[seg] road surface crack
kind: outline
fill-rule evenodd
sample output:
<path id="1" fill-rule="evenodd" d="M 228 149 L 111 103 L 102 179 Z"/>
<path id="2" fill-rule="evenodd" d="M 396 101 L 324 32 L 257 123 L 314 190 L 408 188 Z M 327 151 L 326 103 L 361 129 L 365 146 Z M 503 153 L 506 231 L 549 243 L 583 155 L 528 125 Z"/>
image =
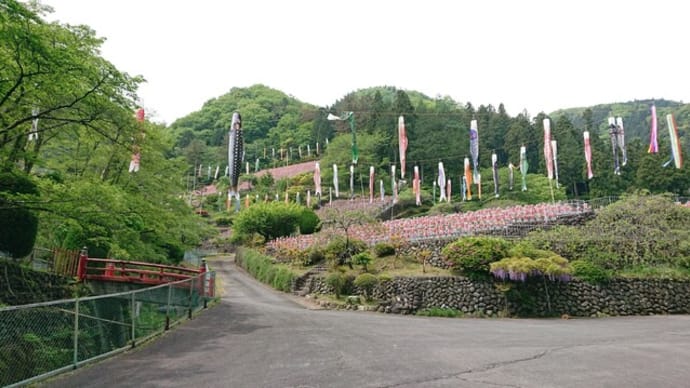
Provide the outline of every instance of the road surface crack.
<path id="1" fill-rule="evenodd" d="M 409 386 L 415 386 L 419 384 L 450 379 L 456 379 L 472 383 L 478 383 L 496 386 L 517 388 L 520 386 L 508 384 L 502 384 L 484 381 L 468 379 L 468 375 L 476 373 L 480 373 L 488 371 L 510 365 L 513 365 L 518 363 L 531 361 L 539 359 L 554 351 L 561 350 L 566 347 L 558 347 L 560 348 L 547 349 L 532 356 L 488 364 L 480 367 L 467 370 L 461 372 L 423 379 L 413 381 L 409 381 L 397 384 L 383 386 L 380 388 L 389 388 Z"/>

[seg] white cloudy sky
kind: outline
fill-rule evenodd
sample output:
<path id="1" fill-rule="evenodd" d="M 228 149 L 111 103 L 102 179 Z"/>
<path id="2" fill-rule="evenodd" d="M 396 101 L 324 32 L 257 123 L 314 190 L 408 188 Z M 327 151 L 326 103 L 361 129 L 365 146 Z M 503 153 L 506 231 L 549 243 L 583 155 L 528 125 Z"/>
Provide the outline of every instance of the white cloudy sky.
<path id="1" fill-rule="evenodd" d="M 169 123 L 200 108 L 205 101 L 227 93 L 232 87 L 245 87 L 261 83 L 318 106 L 330 105 L 348 93 L 363 88 L 386 85 L 424 93 L 429 96 L 446 95 L 462 103 L 504 105 L 512 116 L 525 109 L 532 115 L 557 109 L 639 99 L 658 98 L 689 101 L 690 87 L 687 58 L 687 6 L 680 1 L 662 0 L 643 2 L 605 0 L 551 1 L 525 0 L 427 1 L 321 0 L 196 0 L 41 0 L 56 11 L 45 18 L 71 24 L 87 24 L 106 40 L 101 54 L 123 71 L 144 76 L 147 80 L 138 93 L 153 120 Z"/>

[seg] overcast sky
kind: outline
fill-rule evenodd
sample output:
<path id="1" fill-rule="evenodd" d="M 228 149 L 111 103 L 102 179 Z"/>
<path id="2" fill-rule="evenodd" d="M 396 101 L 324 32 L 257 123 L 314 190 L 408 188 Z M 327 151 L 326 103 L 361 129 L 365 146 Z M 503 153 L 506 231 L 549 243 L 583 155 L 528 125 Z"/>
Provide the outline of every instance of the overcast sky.
<path id="1" fill-rule="evenodd" d="M 101 54 L 121 70 L 147 79 L 138 92 L 151 120 L 169 123 L 201 108 L 205 101 L 226 94 L 232 87 L 247 87 L 259 82 L 303 101 L 325 107 L 352 91 L 375 86 L 389 86 L 421 92 L 431 97 L 448 96 L 461 103 L 504 105 L 511 116 L 525 109 L 533 116 L 542 111 L 640 99 L 657 98 L 690 101 L 690 67 L 687 61 L 687 6 L 678 1 L 658 0 L 651 2 L 571 0 L 554 1 L 518 0 L 494 1 L 469 1 L 399 0 L 395 1 L 209 0 L 41 0 L 56 11 L 45 18 L 69 24 L 87 24 L 106 40 Z"/>

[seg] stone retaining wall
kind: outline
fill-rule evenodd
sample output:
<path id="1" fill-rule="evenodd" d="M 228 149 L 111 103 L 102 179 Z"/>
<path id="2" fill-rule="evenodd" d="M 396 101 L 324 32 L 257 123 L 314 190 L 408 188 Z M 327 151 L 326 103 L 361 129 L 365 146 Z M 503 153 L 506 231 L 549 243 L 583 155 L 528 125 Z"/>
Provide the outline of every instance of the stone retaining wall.
<path id="1" fill-rule="evenodd" d="M 34 270 L 24 267 L 17 263 L 0 259 L 0 305 L 4 304 L 11 305 L 18 305 L 72 298 L 76 288 L 70 284 L 74 281 L 68 278 L 49 273 Z"/>
<path id="2" fill-rule="evenodd" d="M 595 285 L 575 280 L 567 283 L 535 281 L 524 283 L 505 283 L 489 281 L 475 281 L 462 277 L 423 277 L 405 278 L 400 277 L 380 283 L 373 292 L 374 299 L 380 301 L 376 311 L 405 314 L 428 308 L 451 308 L 472 316 L 535 316 L 539 317 L 568 315 L 581 317 L 611 315 L 690 314 L 690 282 L 663 279 L 651 280 L 627 279 L 615 279 L 606 284 Z M 321 277 L 311 278 L 308 285 L 310 294 L 332 294 L 332 290 Z M 510 284 L 512 289 L 504 293 L 497 289 L 504 284 Z M 350 284 L 350 293 L 359 294 L 358 290 Z"/>

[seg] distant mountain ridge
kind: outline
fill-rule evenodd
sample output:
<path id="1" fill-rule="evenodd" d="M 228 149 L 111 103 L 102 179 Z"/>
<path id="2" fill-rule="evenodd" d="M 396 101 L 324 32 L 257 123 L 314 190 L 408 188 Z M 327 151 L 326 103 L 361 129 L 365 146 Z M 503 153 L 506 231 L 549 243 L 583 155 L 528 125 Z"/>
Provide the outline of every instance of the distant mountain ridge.
<path id="1" fill-rule="evenodd" d="M 659 134 L 660 138 L 667 137 L 665 116 L 670 113 L 674 115 L 679 128 L 679 135 L 683 138 L 690 126 L 690 106 L 681 102 L 662 99 L 648 99 L 623 102 L 600 104 L 588 107 L 560 109 L 548 114 L 552 117 L 566 116 L 576 128 L 586 129 L 584 113 L 589 108 L 592 113 L 592 122 L 595 128 L 586 128 L 591 131 L 596 129 L 601 136 L 607 134 L 607 124 L 609 116 L 622 117 L 625 129 L 626 141 L 632 141 L 638 138 L 644 142 L 649 142 L 651 123 L 651 106 L 656 105 Z"/>

